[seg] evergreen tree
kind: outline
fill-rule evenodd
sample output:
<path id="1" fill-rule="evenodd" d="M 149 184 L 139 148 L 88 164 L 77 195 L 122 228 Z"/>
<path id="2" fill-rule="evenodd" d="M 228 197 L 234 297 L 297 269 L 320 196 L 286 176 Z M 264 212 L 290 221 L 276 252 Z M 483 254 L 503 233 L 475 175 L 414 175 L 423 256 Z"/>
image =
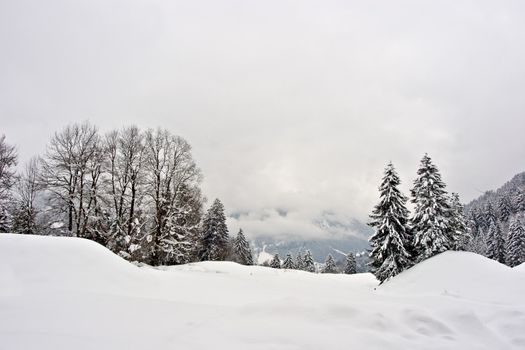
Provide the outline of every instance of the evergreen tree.
<path id="1" fill-rule="evenodd" d="M 371 247 L 370 256 L 372 260 L 371 265 L 375 276 L 382 282 L 389 278 L 394 276 L 411 266 L 411 239 L 407 223 L 409 213 L 405 206 L 407 199 L 398 189 L 400 180 L 391 162 L 385 169 L 384 176 L 381 184 L 379 188 L 380 194 L 380 202 L 374 208 L 369 225 L 375 229 L 375 232 L 369 240 Z"/>
<path id="2" fill-rule="evenodd" d="M 491 223 L 489 227 L 487 245 L 487 257 L 491 259 L 495 260 L 501 263 L 505 263 L 505 244 L 503 236 L 501 229 L 499 225 L 495 220 L 491 220 Z"/>
<path id="3" fill-rule="evenodd" d="M 228 229 L 226 223 L 226 218 L 224 212 L 224 207 L 220 200 L 216 199 L 208 211 L 203 221 L 202 236 L 200 258 L 203 262 L 205 260 L 220 261 L 225 259 L 228 251 Z"/>
<path id="4" fill-rule="evenodd" d="M 417 173 L 418 177 L 414 182 L 414 186 L 411 192 L 413 198 L 412 201 L 415 205 L 415 211 L 411 221 L 412 229 L 414 233 L 414 246 L 417 256 L 418 261 L 423 260 L 445 251 L 454 247 L 454 236 L 450 218 L 450 207 L 447 200 L 447 193 L 445 190 L 445 185 L 437 168 L 432 162 L 429 156 L 425 155 L 422 160 L 420 167 Z"/>
<path id="5" fill-rule="evenodd" d="M 322 273 L 337 273 L 336 265 L 334 260 L 331 254 L 329 254 L 326 259 L 322 271 Z"/>
<path id="6" fill-rule="evenodd" d="M 498 203 L 498 211 L 499 217 L 502 222 L 507 222 L 509 219 L 512 212 L 512 206 L 508 197 L 507 194 L 506 194 L 499 196 Z"/>
<path id="7" fill-rule="evenodd" d="M 303 256 L 302 256 L 300 251 L 298 251 L 295 262 L 295 269 L 300 270 L 304 270 L 304 261 Z"/>
<path id="8" fill-rule="evenodd" d="M 314 264 L 313 258 L 310 251 L 308 250 L 306 250 L 303 260 L 303 270 L 310 272 L 314 272 L 316 271 L 315 266 L 315 262 Z"/>
<path id="9" fill-rule="evenodd" d="M 282 268 L 287 269 L 294 269 L 295 267 L 295 265 L 293 261 L 292 256 L 290 253 L 288 253 L 283 263 Z"/>
<path id="10" fill-rule="evenodd" d="M 523 223 L 519 218 L 514 218 L 510 226 L 509 230 L 509 234 L 507 239 L 506 252 L 506 261 L 508 266 L 513 267 L 517 266 L 525 262 L 525 228 Z"/>
<path id="11" fill-rule="evenodd" d="M 24 206 L 19 206 L 15 211 L 12 220 L 12 230 L 14 233 L 25 234 L 39 234 L 38 229 L 36 224 L 36 220 L 35 218 L 36 214 L 35 209 Z"/>
<path id="12" fill-rule="evenodd" d="M 250 246 L 243 233 L 243 229 L 240 229 L 236 238 L 233 243 L 233 247 L 234 261 L 244 265 L 253 265 L 253 259 L 252 252 Z"/>
<path id="13" fill-rule="evenodd" d="M 350 252 L 349 252 L 346 257 L 346 260 L 344 269 L 344 273 L 347 274 L 354 274 L 357 272 L 357 268 L 356 259 L 354 253 Z"/>
<path id="14" fill-rule="evenodd" d="M 278 254 L 275 254 L 271 262 L 270 263 L 270 267 L 278 269 L 282 268 L 281 267 L 281 262 Z"/>
<path id="15" fill-rule="evenodd" d="M 4 203 L 0 202 L 0 233 L 7 233 L 11 232 L 12 223 L 11 216 L 8 210 L 6 205 Z"/>
<path id="16" fill-rule="evenodd" d="M 480 255 L 487 256 L 488 248 L 488 233 L 489 232 L 479 231 L 477 236 L 472 238 L 468 243 L 467 247 L 467 251 L 473 252 Z"/>
<path id="17" fill-rule="evenodd" d="M 457 193 L 452 193 L 450 200 L 451 225 L 453 234 L 453 244 L 452 249 L 460 251 L 465 250 L 467 244 L 470 239 L 469 230 L 467 224 L 467 220 L 464 214 L 464 208 L 461 202 Z"/>
<path id="18" fill-rule="evenodd" d="M 515 193 L 514 196 L 513 200 L 514 204 L 514 212 L 520 212 L 525 211 L 525 190 L 521 188 L 518 188 Z"/>

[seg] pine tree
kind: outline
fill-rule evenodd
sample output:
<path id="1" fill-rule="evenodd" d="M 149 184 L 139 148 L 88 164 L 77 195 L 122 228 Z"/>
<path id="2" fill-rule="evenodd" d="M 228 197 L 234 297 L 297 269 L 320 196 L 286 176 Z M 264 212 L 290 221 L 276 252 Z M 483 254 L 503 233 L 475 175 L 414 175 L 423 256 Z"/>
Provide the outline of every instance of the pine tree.
<path id="1" fill-rule="evenodd" d="M 12 223 L 12 219 L 6 205 L 0 202 L 0 233 L 6 233 L 11 232 Z"/>
<path id="2" fill-rule="evenodd" d="M 454 242 L 453 229 L 451 225 L 450 214 L 450 207 L 447 200 L 447 193 L 445 190 L 445 185 L 437 168 L 432 162 L 429 156 L 425 155 L 422 160 L 420 167 L 417 173 L 418 177 L 414 182 L 414 187 L 411 192 L 413 198 L 412 201 L 415 205 L 415 211 L 411 220 L 411 224 L 414 235 L 414 246 L 417 256 L 418 261 L 423 260 L 445 251 L 454 247 Z"/>
<path id="3" fill-rule="evenodd" d="M 400 180 L 391 162 L 385 169 L 384 176 L 381 184 L 379 188 L 380 194 L 380 202 L 374 208 L 369 225 L 375 229 L 375 232 L 369 240 L 371 247 L 370 256 L 372 260 L 371 264 L 376 277 L 382 282 L 396 275 L 411 266 L 411 239 L 408 227 L 408 217 L 409 213 L 405 206 L 407 199 L 398 189 Z"/>
<path id="4" fill-rule="evenodd" d="M 521 188 L 518 188 L 515 193 L 513 198 L 514 206 L 514 212 L 518 212 L 525 211 L 525 190 Z"/>
<path id="5" fill-rule="evenodd" d="M 310 251 L 308 250 L 306 250 L 303 260 L 303 269 L 306 271 L 310 272 L 314 272 L 316 271 L 315 266 L 315 262 L 314 264 L 313 258 Z"/>
<path id="6" fill-rule="evenodd" d="M 488 232 L 480 231 L 479 231 L 477 236 L 472 238 L 468 243 L 467 248 L 466 250 L 480 255 L 487 256 L 488 248 Z"/>
<path id="7" fill-rule="evenodd" d="M 452 193 L 450 200 L 451 226 L 453 234 L 453 244 L 452 249 L 460 251 L 465 250 L 469 240 L 470 240 L 469 230 L 467 224 L 467 220 L 464 214 L 464 208 L 461 202 L 457 193 Z"/>
<path id="8" fill-rule="evenodd" d="M 202 237 L 201 246 L 200 258 L 203 262 L 205 260 L 220 261 L 225 259 L 228 251 L 228 229 L 226 225 L 226 220 L 224 212 L 224 207 L 220 200 L 216 199 L 207 213 L 203 221 Z"/>
<path id="9" fill-rule="evenodd" d="M 508 266 L 513 267 L 517 266 L 525 262 L 525 228 L 523 223 L 519 218 L 514 218 L 510 226 L 507 240 L 506 249 L 506 262 Z"/>
<path id="10" fill-rule="evenodd" d="M 331 254 L 329 254 L 326 259 L 322 271 L 322 273 L 337 273 L 336 265 L 334 260 Z"/>
<path id="11" fill-rule="evenodd" d="M 508 197 L 507 194 L 504 194 L 499 197 L 498 202 L 498 211 L 499 217 L 502 222 L 506 222 L 509 220 L 512 210 L 512 206 Z"/>
<path id="12" fill-rule="evenodd" d="M 275 254 L 271 262 L 270 263 L 270 267 L 278 269 L 282 268 L 281 267 L 281 262 L 278 254 Z"/>
<path id="13" fill-rule="evenodd" d="M 24 206 L 19 206 L 15 211 L 12 220 L 12 230 L 14 233 L 25 234 L 38 234 L 38 229 L 36 224 L 36 220 L 35 218 L 36 214 L 35 209 Z"/>
<path id="14" fill-rule="evenodd" d="M 295 267 L 295 265 L 293 261 L 292 256 L 289 252 L 288 254 L 287 254 L 282 266 L 283 269 L 294 269 Z"/>
<path id="15" fill-rule="evenodd" d="M 357 266 L 356 261 L 355 254 L 351 252 L 349 252 L 346 257 L 346 260 L 344 269 L 344 273 L 347 274 L 355 274 L 357 271 Z"/>
<path id="16" fill-rule="evenodd" d="M 490 224 L 488 233 L 487 250 L 487 257 L 491 259 L 495 260 L 501 263 L 505 263 L 505 244 L 503 236 L 501 229 L 499 225 L 495 220 L 491 220 L 491 224 Z"/>
<path id="17" fill-rule="evenodd" d="M 300 251 L 298 251 L 295 262 L 295 269 L 300 270 L 304 270 L 304 260 L 303 256 L 302 256 Z"/>
<path id="18" fill-rule="evenodd" d="M 240 264 L 247 265 L 253 265 L 253 259 L 252 252 L 250 246 L 243 233 L 243 229 L 240 229 L 236 238 L 233 243 L 233 248 L 234 260 Z"/>

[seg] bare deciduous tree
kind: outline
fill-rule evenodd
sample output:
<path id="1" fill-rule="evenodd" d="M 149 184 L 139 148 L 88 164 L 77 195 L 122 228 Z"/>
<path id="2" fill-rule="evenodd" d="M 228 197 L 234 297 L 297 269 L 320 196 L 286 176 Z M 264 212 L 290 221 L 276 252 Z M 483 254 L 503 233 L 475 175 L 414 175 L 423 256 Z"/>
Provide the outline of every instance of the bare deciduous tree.
<path id="1" fill-rule="evenodd" d="M 49 144 L 45 155 L 41 162 L 42 168 L 42 179 L 50 196 L 50 204 L 57 213 L 63 215 L 67 224 L 67 229 L 74 235 L 81 237 L 93 238 L 94 233 L 90 225 L 93 221 L 93 217 L 97 214 L 97 187 L 100 176 L 103 153 L 99 144 L 98 128 L 86 122 L 81 124 L 75 124 L 68 126 L 60 132 L 55 133 Z"/>

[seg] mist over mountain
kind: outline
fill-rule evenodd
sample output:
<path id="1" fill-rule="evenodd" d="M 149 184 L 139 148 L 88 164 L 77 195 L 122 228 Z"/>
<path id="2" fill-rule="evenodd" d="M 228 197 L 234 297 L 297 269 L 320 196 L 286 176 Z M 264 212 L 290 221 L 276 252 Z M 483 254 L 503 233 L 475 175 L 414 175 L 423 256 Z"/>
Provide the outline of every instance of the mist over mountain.
<path id="1" fill-rule="evenodd" d="M 301 236 L 284 232 L 279 232 L 269 235 L 259 235 L 252 238 L 252 244 L 257 262 L 262 263 L 276 254 L 283 258 L 287 253 L 291 253 L 295 257 L 298 252 L 304 253 L 306 250 L 310 250 L 315 261 L 322 264 L 329 253 L 337 260 L 343 260 L 348 252 L 359 254 L 365 251 L 369 248 L 368 238 L 372 235 L 373 231 L 369 226 L 355 219 L 338 219 L 333 213 L 325 212 L 317 219 L 312 223 L 316 228 L 325 234 L 312 234 L 308 232 Z"/>

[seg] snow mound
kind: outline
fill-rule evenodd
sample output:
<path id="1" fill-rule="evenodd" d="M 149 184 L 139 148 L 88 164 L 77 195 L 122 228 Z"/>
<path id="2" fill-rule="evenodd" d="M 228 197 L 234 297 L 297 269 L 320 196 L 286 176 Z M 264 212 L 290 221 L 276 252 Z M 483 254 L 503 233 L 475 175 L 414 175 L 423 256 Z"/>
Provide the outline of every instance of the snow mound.
<path id="1" fill-rule="evenodd" d="M 518 294 L 525 295 L 525 276 L 518 275 L 515 270 L 495 261 L 474 253 L 464 252 L 448 251 L 426 260 L 386 282 L 380 289 L 390 292 L 407 294 L 428 295 L 444 295 L 452 297 L 466 297 L 470 299 L 483 300 L 495 302 L 501 301 L 501 296 L 505 295 L 506 301 L 524 299 Z"/>
<path id="2" fill-rule="evenodd" d="M 136 266 L 125 261 L 98 244 L 81 239 L 0 234 L 0 349 L 48 350 L 61 349 L 133 350 L 137 349 L 229 349 L 233 350 L 346 349 L 348 344 L 361 349 L 523 349 L 525 345 L 523 330 L 525 323 L 524 274 L 469 253 L 445 253 L 430 259 L 377 288 L 378 282 L 371 274 L 344 275 L 330 274 L 313 274 L 301 271 L 282 270 L 224 262 L 206 262 L 169 267 Z"/>
<path id="3" fill-rule="evenodd" d="M 523 263 L 519 265 L 515 267 L 514 266 L 514 270 L 524 273 L 525 273 L 525 263 Z"/>

